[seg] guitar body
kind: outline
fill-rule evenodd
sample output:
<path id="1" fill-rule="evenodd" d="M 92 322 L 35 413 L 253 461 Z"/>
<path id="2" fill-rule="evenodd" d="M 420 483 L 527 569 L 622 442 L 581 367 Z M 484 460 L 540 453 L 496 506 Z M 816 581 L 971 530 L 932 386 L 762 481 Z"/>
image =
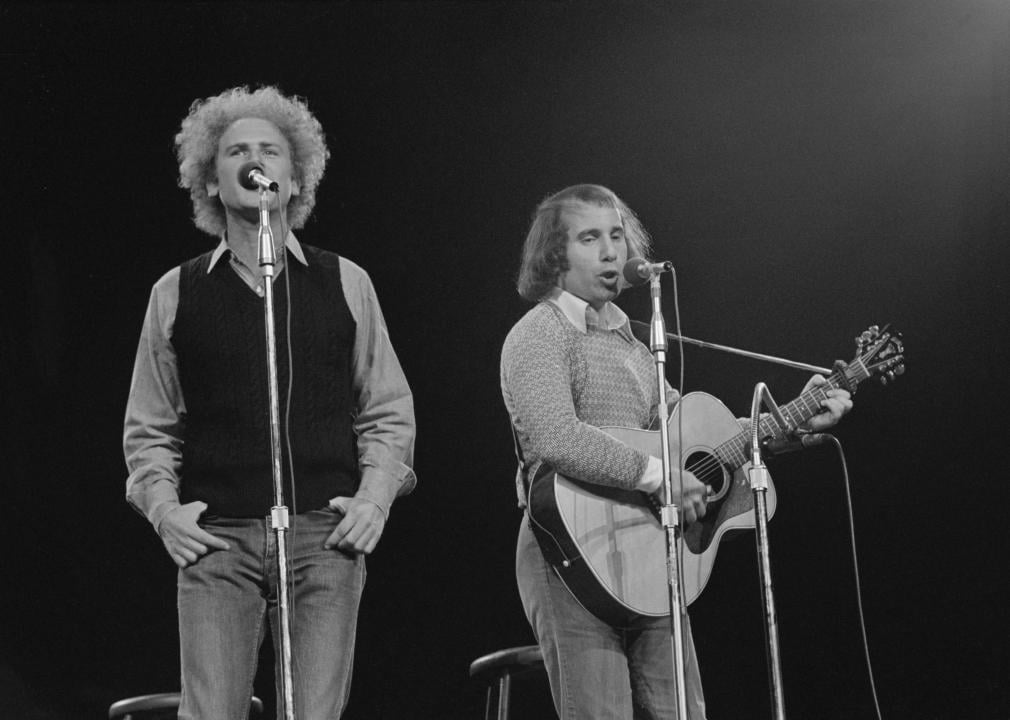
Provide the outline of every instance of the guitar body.
<path id="1" fill-rule="evenodd" d="M 571 592 L 591 612 L 610 624 L 621 626 L 635 616 L 664 616 L 669 614 L 666 535 L 655 507 L 647 494 L 580 482 L 545 469 L 531 483 L 529 503 L 533 529 L 547 558 Z M 668 421 L 672 466 L 680 466 L 679 414 L 684 413 L 682 436 L 685 467 L 713 489 L 705 517 L 685 528 L 682 557 L 684 601 L 689 604 L 698 597 L 710 577 L 721 538 L 729 532 L 754 528 L 756 523 L 747 473 L 749 461 L 734 469 L 721 459 L 716 449 L 742 434 L 738 421 L 723 403 L 707 393 L 695 392 L 683 396 Z M 660 432 L 608 426 L 602 430 L 629 445 L 657 457 L 662 457 Z M 769 517 L 776 507 L 775 487 L 769 483 L 767 498 Z"/>
<path id="2" fill-rule="evenodd" d="M 613 626 L 621 626 L 637 616 L 667 616 L 669 612 L 666 535 L 652 495 L 581 482 L 543 467 L 530 482 L 528 503 L 531 525 L 543 554 L 573 595 L 586 609 Z M 705 517 L 683 528 L 682 560 L 684 604 L 693 603 L 708 582 L 721 538 L 730 533 L 756 527 L 753 496 L 748 479 L 750 432 L 743 430 L 733 414 L 715 397 L 695 391 L 682 397 L 668 422 L 671 466 L 678 469 L 684 457 L 684 467 L 712 489 Z M 860 382 L 877 375 L 885 385 L 905 372 L 901 334 L 873 325 L 856 338 L 858 354 L 851 363 L 835 362 L 836 370 L 821 384 L 805 389 L 801 396 L 776 410 L 785 427 L 765 416 L 759 422 L 758 435 L 760 439 L 783 437 L 820 412 L 829 390 L 841 387 L 852 393 Z M 656 457 L 661 457 L 661 438 L 658 432 L 612 427 L 602 429 L 623 442 Z M 770 518 L 776 506 L 775 490 L 769 479 L 766 501 Z"/>

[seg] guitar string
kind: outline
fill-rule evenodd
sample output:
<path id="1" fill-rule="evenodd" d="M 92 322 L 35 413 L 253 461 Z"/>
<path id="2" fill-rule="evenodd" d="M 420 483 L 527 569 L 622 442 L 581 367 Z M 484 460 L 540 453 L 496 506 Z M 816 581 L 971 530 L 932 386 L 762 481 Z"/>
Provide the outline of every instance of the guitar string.
<path id="1" fill-rule="evenodd" d="M 827 398 L 827 391 L 843 386 L 843 373 L 839 371 L 831 374 L 822 385 L 807 390 L 794 400 L 781 407 L 779 411 L 796 425 L 812 417 L 821 406 L 821 402 Z M 732 467 L 734 471 L 746 462 L 747 432 L 742 432 L 713 449 L 714 455 L 706 455 L 705 459 L 688 469 L 697 476 L 699 473 L 714 477 L 722 475 L 722 467 L 737 461 L 743 455 L 743 462 Z M 845 370 L 852 370 L 851 384 L 857 384 L 871 375 L 861 358 L 849 364 Z M 770 418 L 766 417 L 759 421 L 764 434 L 772 436 L 776 434 Z M 802 402 L 803 409 L 812 414 L 805 416 L 799 407 Z"/>
<path id="2" fill-rule="evenodd" d="M 745 439 L 747 432 L 741 432 L 729 440 L 712 449 L 715 455 L 708 455 L 695 465 L 685 468 L 697 476 L 701 474 L 714 477 L 722 475 L 722 467 L 728 463 L 718 457 L 720 453 L 725 456 L 730 454 L 729 450 L 736 451 L 732 454 L 743 454 L 746 460 L 746 448 L 749 443 Z M 806 408 L 808 398 L 814 405 L 814 409 L 821 407 L 819 401 L 827 397 L 827 389 L 833 389 L 837 387 L 839 381 L 834 379 L 840 374 L 834 373 L 824 384 L 811 389 L 803 393 L 795 400 L 780 408 L 784 415 L 788 415 L 790 420 L 797 424 L 812 416 L 804 418 L 801 412 L 797 414 L 798 422 L 793 416 L 792 408 L 802 401 Z M 768 421 L 761 421 L 762 429 Z"/>
<path id="3" fill-rule="evenodd" d="M 855 385 L 870 376 L 870 372 L 861 357 L 848 365 L 844 370 L 852 373 L 848 383 L 843 382 L 843 372 L 839 371 L 831 374 L 823 384 L 805 391 L 797 398 L 778 409 L 792 422 L 794 427 L 817 414 L 823 400 L 827 398 L 827 391 L 845 385 Z M 706 454 L 705 458 L 690 467 L 682 460 L 680 465 L 697 476 L 701 475 L 714 478 L 723 476 L 723 469 L 726 465 L 738 462 L 742 458 L 742 462 L 732 467 L 734 471 L 746 463 L 747 432 L 743 431 L 713 449 L 711 454 Z M 772 421 L 768 416 L 759 421 L 762 431 L 765 435 L 776 436 L 776 428 L 771 425 Z M 682 439 L 679 452 L 683 458 Z M 804 411 L 811 414 L 805 415 Z M 678 419 L 683 419 L 681 414 Z"/>
<path id="4" fill-rule="evenodd" d="M 827 391 L 843 386 L 843 373 L 839 371 L 831 374 L 822 385 L 807 390 L 794 400 L 781 407 L 780 411 L 790 419 L 795 426 L 815 415 L 823 400 L 827 398 Z M 725 456 L 744 456 L 740 466 L 746 462 L 747 432 L 742 432 L 713 449 L 714 457 L 709 455 L 702 461 L 688 469 L 696 475 L 700 473 L 712 476 L 722 475 L 722 467 L 730 462 L 734 462 L 737 458 Z M 862 358 L 858 358 L 844 369 L 853 373 L 849 379 L 851 384 L 857 384 L 868 377 L 870 373 Z M 766 425 L 770 425 L 770 421 L 766 418 L 760 421 L 762 431 L 771 436 L 776 434 L 774 428 L 769 427 L 765 432 Z M 805 416 L 799 405 L 810 414 Z"/>

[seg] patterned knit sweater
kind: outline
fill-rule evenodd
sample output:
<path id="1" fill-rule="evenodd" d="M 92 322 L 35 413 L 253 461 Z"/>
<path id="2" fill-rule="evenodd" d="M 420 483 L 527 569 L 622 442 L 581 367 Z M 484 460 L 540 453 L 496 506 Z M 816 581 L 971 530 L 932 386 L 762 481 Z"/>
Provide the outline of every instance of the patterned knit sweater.
<path id="1" fill-rule="evenodd" d="M 544 462 L 565 475 L 588 482 L 634 490 L 648 463 L 648 455 L 628 446 L 597 428 L 604 426 L 647 428 L 654 424 L 657 396 L 654 360 L 649 350 L 632 336 L 626 327 L 614 332 L 588 325 L 586 334 L 577 329 L 554 303 L 543 300 L 515 324 L 504 342 L 501 361 L 501 383 L 504 402 L 512 419 L 530 478 Z M 526 505 L 522 477 L 516 477 L 520 506 Z"/>

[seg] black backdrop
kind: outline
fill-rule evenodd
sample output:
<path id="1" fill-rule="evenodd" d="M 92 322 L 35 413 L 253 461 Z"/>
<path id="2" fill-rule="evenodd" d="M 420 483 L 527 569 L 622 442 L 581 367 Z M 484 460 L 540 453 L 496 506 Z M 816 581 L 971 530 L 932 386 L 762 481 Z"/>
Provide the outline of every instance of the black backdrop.
<path id="1" fill-rule="evenodd" d="M 306 97 L 326 128 L 333 157 L 304 240 L 344 254 L 370 270 L 417 401 L 419 489 L 396 504 L 385 537 L 370 563 L 348 718 L 473 718 L 482 710 L 481 690 L 467 681 L 467 664 L 480 653 L 532 641 L 513 584 L 513 450 L 496 383 L 499 343 L 525 307 L 512 288 L 518 251 L 531 209 L 545 194 L 578 181 L 608 184 L 636 209 L 655 237 L 657 256 L 676 262 L 684 334 L 822 365 L 852 357 L 852 337 L 870 323 L 891 323 L 905 334 L 910 370 L 896 386 L 861 390 L 854 411 L 838 429 L 849 463 L 869 644 L 885 718 L 1007 718 L 1006 476 L 1007 238 L 1010 6 L 999 0 L 836 0 L 808 3 L 731 0 L 723 2 L 45 4 L 0 6 L 5 254 L 3 289 L 3 587 L 0 591 L 0 686 L 3 717 L 98 718 L 116 697 L 177 688 L 174 569 L 149 526 L 124 503 L 121 420 L 148 289 L 162 272 L 212 244 L 191 225 L 188 197 L 176 187 L 171 139 L 190 102 L 235 85 L 269 83 Z M 859 630 L 844 491 L 838 460 L 826 449 L 774 462 L 781 508 L 770 526 L 789 716 L 847 719 L 874 716 Z M 712 718 L 768 717 L 762 623 L 752 540 L 724 545 L 711 583 L 691 610 Z M 796 395 L 806 374 L 688 347 L 685 385 L 714 393 L 739 414 L 746 413 L 754 382 L 765 380 L 780 403 Z M 647 320 L 647 294 L 636 290 L 621 301 L 630 314 Z M 527 717 L 538 717 L 542 688 L 533 686 Z M 258 691 L 270 700 L 269 676 L 261 672 Z"/>

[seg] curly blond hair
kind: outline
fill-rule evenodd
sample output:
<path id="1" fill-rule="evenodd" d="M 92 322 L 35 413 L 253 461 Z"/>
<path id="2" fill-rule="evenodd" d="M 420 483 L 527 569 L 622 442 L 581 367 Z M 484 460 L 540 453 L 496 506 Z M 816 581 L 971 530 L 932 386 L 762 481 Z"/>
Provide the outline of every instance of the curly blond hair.
<path id="1" fill-rule="evenodd" d="M 287 210 L 287 219 L 292 228 L 303 227 L 314 207 L 316 189 L 324 174 L 329 154 L 321 124 L 309 110 L 305 100 L 296 96 L 287 97 L 275 86 L 264 86 L 251 91 L 245 85 L 227 90 L 218 95 L 194 101 L 175 138 L 176 153 L 179 164 L 179 186 L 189 190 L 194 210 L 194 222 L 199 229 L 218 237 L 226 230 L 225 210 L 218 198 L 207 195 L 207 185 L 218 181 L 215 161 L 220 138 L 235 121 L 246 118 L 256 118 L 272 122 L 286 138 L 291 148 L 294 176 L 301 193 L 291 198 Z"/>

